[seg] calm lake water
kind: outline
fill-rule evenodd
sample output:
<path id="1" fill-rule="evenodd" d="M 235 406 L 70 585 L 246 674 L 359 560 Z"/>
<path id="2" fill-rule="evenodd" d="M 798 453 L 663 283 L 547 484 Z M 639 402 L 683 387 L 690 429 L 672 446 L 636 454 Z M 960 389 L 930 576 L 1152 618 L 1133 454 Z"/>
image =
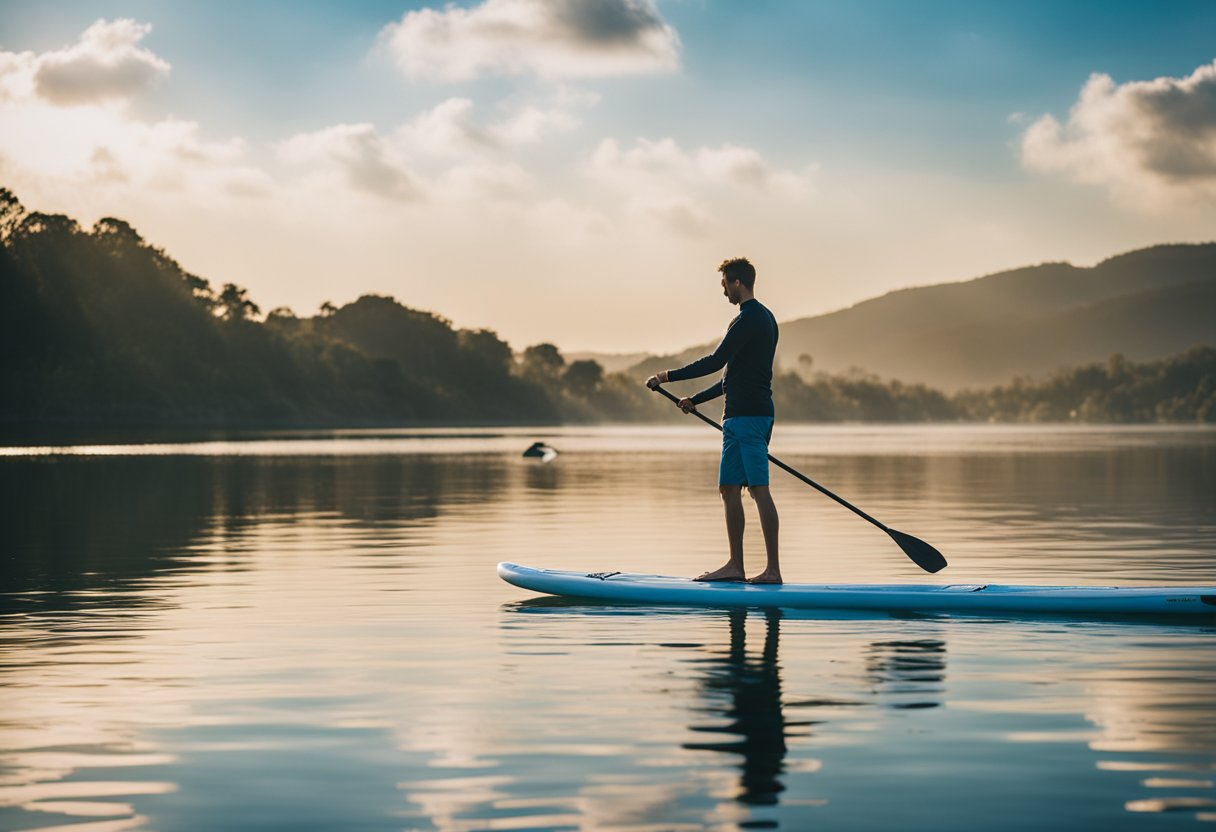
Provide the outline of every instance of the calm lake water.
<path id="1" fill-rule="evenodd" d="M 633 608 L 541 600 L 496 579 L 498 560 L 560 568 L 695 574 L 725 560 L 725 537 L 715 490 L 717 434 L 694 427 L 269 434 L 145 444 L 0 449 L 0 828 L 7 830 L 523 830 L 527 829 L 1168 830 L 1216 820 L 1216 623 L 1083 621 L 1041 617 L 891 616 Z M 920 573 L 883 534 L 788 476 L 774 471 L 773 489 L 781 515 L 787 581 L 1123 584 L 1216 583 L 1216 430 L 779 426 L 772 452 L 893 526 L 933 542 L 952 562 L 939 577 Z M 747 506 L 749 567 L 758 570 L 764 556 L 753 508 Z M 519 457 L 538 438 L 563 452 L 549 465 Z"/>

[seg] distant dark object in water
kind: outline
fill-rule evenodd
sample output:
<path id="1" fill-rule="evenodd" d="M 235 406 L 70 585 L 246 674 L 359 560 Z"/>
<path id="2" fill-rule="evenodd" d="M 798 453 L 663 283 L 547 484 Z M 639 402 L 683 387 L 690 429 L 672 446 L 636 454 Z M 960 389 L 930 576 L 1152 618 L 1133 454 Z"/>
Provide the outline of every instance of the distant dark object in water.
<path id="1" fill-rule="evenodd" d="M 549 446 L 542 442 L 538 441 L 532 444 L 528 449 L 523 452 L 522 456 L 529 458 L 539 458 L 546 463 L 552 461 L 558 454 L 557 450 Z"/>

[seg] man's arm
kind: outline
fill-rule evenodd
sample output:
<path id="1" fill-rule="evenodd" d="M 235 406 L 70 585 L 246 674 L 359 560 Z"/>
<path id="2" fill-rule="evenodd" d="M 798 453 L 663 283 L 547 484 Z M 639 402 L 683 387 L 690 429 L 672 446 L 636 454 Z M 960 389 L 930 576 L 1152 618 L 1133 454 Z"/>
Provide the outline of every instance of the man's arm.
<path id="1" fill-rule="evenodd" d="M 716 398 L 722 396 L 724 392 L 723 381 L 720 379 L 714 384 L 691 397 L 690 401 L 694 405 L 698 405 Z"/>
<path id="2" fill-rule="evenodd" d="M 748 324 L 744 317 L 740 316 L 733 321 L 722 341 L 713 353 L 677 369 L 664 371 L 658 375 L 660 381 L 679 381 L 701 377 L 721 370 L 746 342 L 752 328 Z"/>
<path id="3" fill-rule="evenodd" d="M 714 384 L 691 397 L 685 397 L 680 399 L 677 404 L 685 414 L 690 413 L 695 411 L 697 405 L 723 395 L 724 391 L 723 381 L 720 379 Z M 657 382 L 658 376 L 653 377 Z"/>

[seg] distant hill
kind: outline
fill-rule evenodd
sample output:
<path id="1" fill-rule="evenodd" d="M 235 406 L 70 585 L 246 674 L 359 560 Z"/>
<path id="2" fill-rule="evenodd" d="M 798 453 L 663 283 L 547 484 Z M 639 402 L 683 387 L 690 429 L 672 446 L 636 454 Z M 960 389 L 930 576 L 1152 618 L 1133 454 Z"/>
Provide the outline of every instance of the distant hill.
<path id="1" fill-rule="evenodd" d="M 566 360 L 571 362 L 583 360 L 597 362 L 603 369 L 605 373 L 616 373 L 630 368 L 647 359 L 650 355 L 644 352 L 622 353 L 603 353 L 584 351 L 584 352 L 564 353 Z"/>
<path id="2" fill-rule="evenodd" d="M 1041 376 L 1061 367 L 1100 362 L 1116 351 L 1131 360 L 1157 360 L 1200 344 L 1216 345 L 1216 243 L 1156 246 L 1113 257 L 1089 269 L 1056 262 L 997 273 L 965 282 L 934 285 L 896 291 L 837 312 L 782 323 L 778 359 L 786 369 L 798 368 L 800 355 L 811 355 L 814 370 L 835 373 L 857 368 L 886 377 L 950 390 L 1003 383 L 1016 376 Z M 648 359 L 630 370 L 637 374 L 676 364 L 702 353 L 711 345 L 699 345 L 679 355 Z"/>

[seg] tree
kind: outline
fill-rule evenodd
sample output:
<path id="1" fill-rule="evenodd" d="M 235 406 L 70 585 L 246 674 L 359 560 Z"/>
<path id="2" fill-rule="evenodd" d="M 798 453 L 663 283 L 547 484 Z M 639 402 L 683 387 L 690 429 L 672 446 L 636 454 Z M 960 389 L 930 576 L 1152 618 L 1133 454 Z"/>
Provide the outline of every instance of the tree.
<path id="1" fill-rule="evenodd" d="M 280 306 L 271 310 L 268 314 L 267 322 L 299 322 L 298 316 L 288 306 Z"/>
<path id="2" fill-rule="evenodd" d="M 6 241 L 20 224 L 26 214 L 26 210 L 15 195 L 6 188 L 0 188 L 0 242 Z"/>
<path id="3" fill-rule="evenodd" d="M 20 220 L 10 234 L 10 239 L 28 239 L 43 237 L 55 244 L 80 234 L 81 230 L 79 224 L 73 219 L 64 214 L 22 213 Z"/>
<path id="4" fill-rule="evenodd" d="M 798 372 L 805 378 L 810 379 L 813 365 L 813 359 L 811 355 L 807 353 L 801 353 L 798 357 Z"/>
<path id="5" fill-rule="evenodd" d="M 603 383 L 604 374 L 603 367 L 595 360 L 578 360 L 571 363 L 566 369 L 563 375 L 563 379 L 568 389 L 574 394 L 585 398 L 597 391 Z"/>
<path id="6" fill-rule="evenodd" d="M 483 329 L 477 330 L 461 330 L 458 334 L 458 343 L 460 348 L 472 357 L 488 366 L 505 372 L 509 370 L 512 360 L 512 353 L 509 344 L 499 338 L 494 331 Z"/>
<path id="7" fill-rule="evenodd" d="M 108 242 L 115 249 L 124 244 L 138 248 L 145 246 L 145 241 L 137 231 L 127 222 L 111 217 L 106 217 L 96 221 L 92 234 L 99 240 Z"/>
<path id="8" fill-rule="evenodd" d="M 254 302 L 247 297 L 247 290 L 234 284 L 229 283 L 224 286 L 217 303 L 217 309 L 221 317 L 230 321 L 241 321 L 253 318 L 260 314 L 260 309 Z"/>
<path id="9" fill-rule="evenodd" d="M 565 366 L 566 362 L 557 347 L 549 343 L 542 343 L 525 348 L 522 358 L 522 367 L 526 376 L 542 381 L 551 379 L 559 374 Z"/>

